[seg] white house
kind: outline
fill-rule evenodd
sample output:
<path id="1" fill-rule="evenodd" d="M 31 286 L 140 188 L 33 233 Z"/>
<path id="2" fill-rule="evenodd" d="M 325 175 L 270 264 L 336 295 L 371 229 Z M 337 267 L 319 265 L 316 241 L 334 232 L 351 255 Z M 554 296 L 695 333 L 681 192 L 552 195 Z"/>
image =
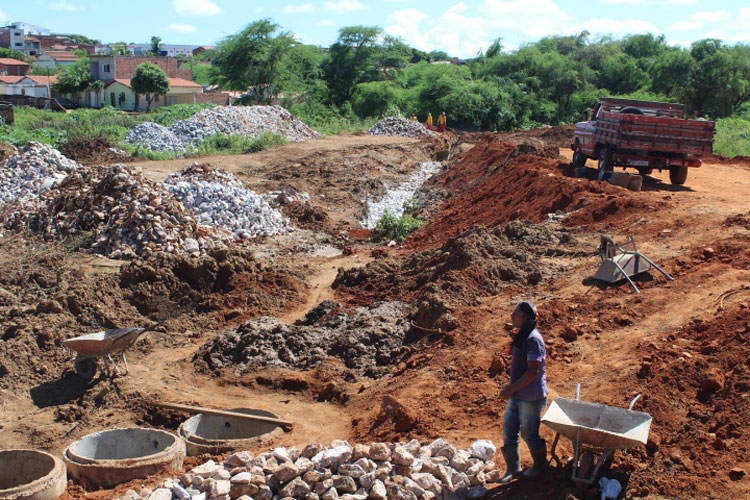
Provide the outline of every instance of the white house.
<path id="1" fill-rule="evenodd" d="M 51 76 L 25 75 L 19 82 L 5 85 L 6 92 L 11 95 L 23 95 L 37 97 L 44 97 L 48 98 L 52 96 L 51 85 L 57 82 L 57 77 Z"/>

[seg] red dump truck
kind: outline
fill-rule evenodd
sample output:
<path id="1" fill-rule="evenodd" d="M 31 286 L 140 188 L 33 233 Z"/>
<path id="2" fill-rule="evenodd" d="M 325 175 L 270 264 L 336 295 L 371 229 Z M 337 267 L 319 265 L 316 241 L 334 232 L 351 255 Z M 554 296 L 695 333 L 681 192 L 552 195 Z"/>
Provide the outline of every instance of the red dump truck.
<path id="1" fill-rule="evenodd" d="M 573 165 L 577 167 L 584 166 L 587 158 L 598 159 L 599 180 L 608 180 L 615 166 L 636 168 L 642 175 L 647 175 L 655 169 L 669 169 L 671 184 L 685 184 L 689 167 L 700 167 L 702 161 L 689 155 L 711 154 L 715 129 L 715 122 L 703 120 L 691 120 L 683 118 L 684 105 L 679 104 L 612 98 L 601 98 L 594 110 L 590 120 L 577 123 L 575 130 Z"/>

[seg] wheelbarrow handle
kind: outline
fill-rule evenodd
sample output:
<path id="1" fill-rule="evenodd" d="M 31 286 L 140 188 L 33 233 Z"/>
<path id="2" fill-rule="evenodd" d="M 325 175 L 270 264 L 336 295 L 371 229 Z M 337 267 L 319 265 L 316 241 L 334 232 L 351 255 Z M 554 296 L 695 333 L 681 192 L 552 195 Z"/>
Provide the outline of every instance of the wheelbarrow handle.
<path id="1" fill-rule="evenodd" d="M 633 407 L 638 400 L 638 399 L 643 395 L 639 393 L 631 402 L 628 408 L 628 410 L 632 410 Z"/>

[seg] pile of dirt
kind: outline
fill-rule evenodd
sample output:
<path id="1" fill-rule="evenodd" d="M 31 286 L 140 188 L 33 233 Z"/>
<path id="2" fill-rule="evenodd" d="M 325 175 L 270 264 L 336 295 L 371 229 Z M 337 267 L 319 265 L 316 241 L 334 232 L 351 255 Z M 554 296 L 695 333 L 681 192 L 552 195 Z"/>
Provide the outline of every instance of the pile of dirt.
<path id="1" fill-rule="evenodd" d="M 496 135 L 500 141 L 517 144 L 535 139 L 542 142 L 547 146 L 557 148 L 569 148 L 573 142 L 575 127 L 574 125 L 566 125 L 562 126 L 545 126 L 535 129 L 501 133 Z"/>
<path id="2" fill-rule="evenodd" d="M 308 202 L 294 201 L 282 206 L 281 211 L 284 216 L 290 219 L 295 226 L 306 229 L 331 232 L 335 229 L 330 226 L 330 218 L 327 211 L 323 208 L 312 204 Z"/>
<path id="3" fill-rule="evenodd" d="M 104 165 L 127 162 L 134 159 L 125 151 L 115 147 L 106 140 L 101 138 L 89 138 L 87 139 L 71 141 L 64 144 L 60 147 L 60 152 L 70 159 L 72 159 L 85 166 Z"/>
<path id="4" fill-rule="evenodd" d="M 120 271 L 118 284 L 127 300 L 137 308 L 141 314 L 149 316 L 168 317 L 182 311 L 200 314 L 211 312 L 219 312 L 228 319 L 241 319 L 275 311 L 280 311 L 300 300 L 306 289 L 302 272 L 285 268 L 266 266 L 255 259 L 251 251 L 238 248 L 232 249 L 214 249 L 205 256 L 191 257 L 161 253 L 150 256 L 146 259 L 132 262 Z"/>
<path id="5" fill-rule="evenodd" d="M 569 225 L 586 225 L 596 223 L 609 225 L 638 210 L 663 205 L 664 201 L 653 200 L 647 193 L 634 193 L 608 183 L 569 178 L 562 175 L 556 152 L 552 158 L 546 149 L 527 144 L 513 145 L 488 138 L 471 149 L 447 169 L 427 182 L 423 188 L 428 194 L 420 198 L 433 200 L 424 208 L 424 214 L 430 223 L 410 236 L 406 243 L 409 248 L 418 249 L 433 247 L 477 224 L 492 227 L 517 219 L 542 222 L 548 219 L 548 214 L 573 212 L 567 220 Z"/>
<path id="6" fill-rule="evenodd" d="M 230 369 L 237 375 L 254 371 L 265 366 L 271 366 L 297 370 L 312 370 L 330 356 L 343 361 L 348 368 L 370 377 L 381 376 L 389 371 L 388 367 L 408 351 L 411 306 L 401 302 L 383 302 L 375 303 L 366 308 L 357 308 L 346 312 L 339 303 L 324 301 L 297 324 L 289 325 L 273 317 L 262 317 L 248 321 L 232 330 L 226 332 L 202 348 L 198 355 L 215 371 Z"/>
<path id="7" fill-rule="evenodd" d="M 731 216 L 725 219 L 724 224 L 726 226 L 738 226 L 750 230 L 750 211 L 746 214 L 742 214 L 742 213 Z"/>
<path id="8" fill-rule="evenodd" d="M 383 256 L 363 267 L 339 271 L 333 286 L 339 294 L 358 304 L 395 298 L 419 304 L 419 310 L 415 318 L 419 327 L 451 329 L 451 316 L 443 314 L 454 306 L 474 303 L 478 297 L 493 295 L 509 285 L 535 285 L 561 272 L 566 267 L 558 262 L 553 257 L 584 255 L 591 250 L 577 241 L 570 229 L 553 224 L 537 224 L 517 220 L 490 230 L 483 226 L 475 226 L 457 237 L 449 239 L 439 248 L 417 253 L 402 261 L 397 257 Z"/>
<path id="9" fill-rule="evenodd" d="M 715 318 L 707 321 L 695 319 L 676 332 L 656 341 L 645 343 L 639 349 L 643 356 L 640 371 L 630 381 L 633 386 L 650 387 L 640 406 L 654 418 L 647 449 L 628 452 L 625 462 L 636 466 L 644 462 L 649 465 L 630 486 L 634 494 L 657 492 L 663 495 L 680 497 L 686 489 L 685 479 L 690 477 L 691 490 L 706 495 L 715 493 L 712 477 L 724 482 L 742 479 L 742 463 L 746 464 L 750 448 L 750 318 L 748 306 L 740 297 L 728 310 L 720 307 Z"/>
<path id="10" fill-rule="evenodd" d="M 169 319 L 165 325 L 139 342 L 139 349 L 150 349 L 156 342 L 164 348 L 190 342 L 203 330 L 220 328 L 229 322 L 236 322 L 263 314 L 280 313 L 300 301 L 306 290 L 303 271 L 261 265 L 249 252 L 241 250 L 220 251 L 198 258 L 160 254 L 143 261 L 136 261 L 115 272 L 97 272 L 81 264 L 81 259 L 65 247 L 35 249 L 38 242 L 25 245 L 6 239 L 0 245 L 4 258 L 0 265 L 0 388 L 21 386 L 54 379 L 65 370 L 72 368 L 71 354 L 62 348 L 62 341 L 75 336 L 111 328 L 147 325 L 157 320 Z"/>

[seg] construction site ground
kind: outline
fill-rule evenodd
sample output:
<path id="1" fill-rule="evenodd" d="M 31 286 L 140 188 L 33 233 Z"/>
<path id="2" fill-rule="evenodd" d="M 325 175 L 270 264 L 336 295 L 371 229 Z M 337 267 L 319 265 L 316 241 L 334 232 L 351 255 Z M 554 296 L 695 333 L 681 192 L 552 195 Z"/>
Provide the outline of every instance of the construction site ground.
<path id="1" fill-rule="evenodd" d="M 617 452 L 607 476 L 620 480 L 628 498 L 739 499 L 750 495 L 750 408 L 750 162 L 706 157 L 701 168 L 691 169 L 685 186 L 670 185 L 667 172 L 650 174 L 640 192 L 568 176 L 570 127 L 524 133 L 455 135 L 452 156 L 423 189 L 421 212 L 429 223 L 393 248 L 371 243 L 358 222 L 364 213 L 364 199 L 380 196 L 433 156 L 438 143 L 403 138 L 343 135 L 290 144 L 257 154 L 132 163 L 156 181 L 197 161 L 228 170 L 257 192 L 293 190 L 311 194 L 310 203 L 292 202 L 281 209 L 299 229 L 283 236 L 252 242 L 225 255 L 196 258 L 171 257 L 130 264 L 76 251 L 75 242 L 45 245 L 30 235 L 6 233 L 0 243 L 0 448 L 38 448 L 58 455 L 73 441 L 100 429 L 140 425 L 175 430 L 187 415 L 151 405 L 157 400 L 224 408 L 266 409 L 297 424 L 272 444 L 288 446 L 342 439 L 357 442 L 447 439 L 463 446 L 482 438 L 502 444 L 503 387 L 507 381 L 510 312 L 520 299 L 536 302 L 546 343 L 550 398 L 573 397 L 580 382 L 582 399 L 625 408 L 638 393 L 643 395 L 635 407 L 654 417 L 648 446 Z M 268 314 L 292 324 L 325 300 L 337 301 L 345 308 L 398 299 L 415 306 L 413 341 L 382 377 L 368 377 L 334 356 L 308 372 L 269 367 L 248 371 L 209 365 L 204 355 L 217 335 L 252 318 Z M 99 374 L 87 384 L 73 372 L 72 354 L 60 345 L 63 339 L 108 328 L 145 325 L 164 319 L 165 325 L 141 338 L 129 353 L 130 374 L 110 380 Z M 671 282 L 655 270 L 637 277 L 638 295 L 626 282 L 606 287 L 590 279 L 601 262 L 595 249 L 603 233 L 620 243 L 633 234 L 641 251 L 675 278 Z M 564 462 L 531 484 L 490 485 L 490 498 L 570 498 L 577 493 L 569 479 L 572 448 L 564 438 L 557 450 Z M 157 482 L 154 478 L 93 492 L 72 484 L 65 498 L 113 499 L 136 486 Z M 542 436 L 551 444 L 554 434 L 543 425 Z M 540 227 L 552 212 L 561 220 Z M 521 449 L 524 465 L 531 464 L 525 444 Z M 220 284 L 216 267 L 229 270 Z"/>

